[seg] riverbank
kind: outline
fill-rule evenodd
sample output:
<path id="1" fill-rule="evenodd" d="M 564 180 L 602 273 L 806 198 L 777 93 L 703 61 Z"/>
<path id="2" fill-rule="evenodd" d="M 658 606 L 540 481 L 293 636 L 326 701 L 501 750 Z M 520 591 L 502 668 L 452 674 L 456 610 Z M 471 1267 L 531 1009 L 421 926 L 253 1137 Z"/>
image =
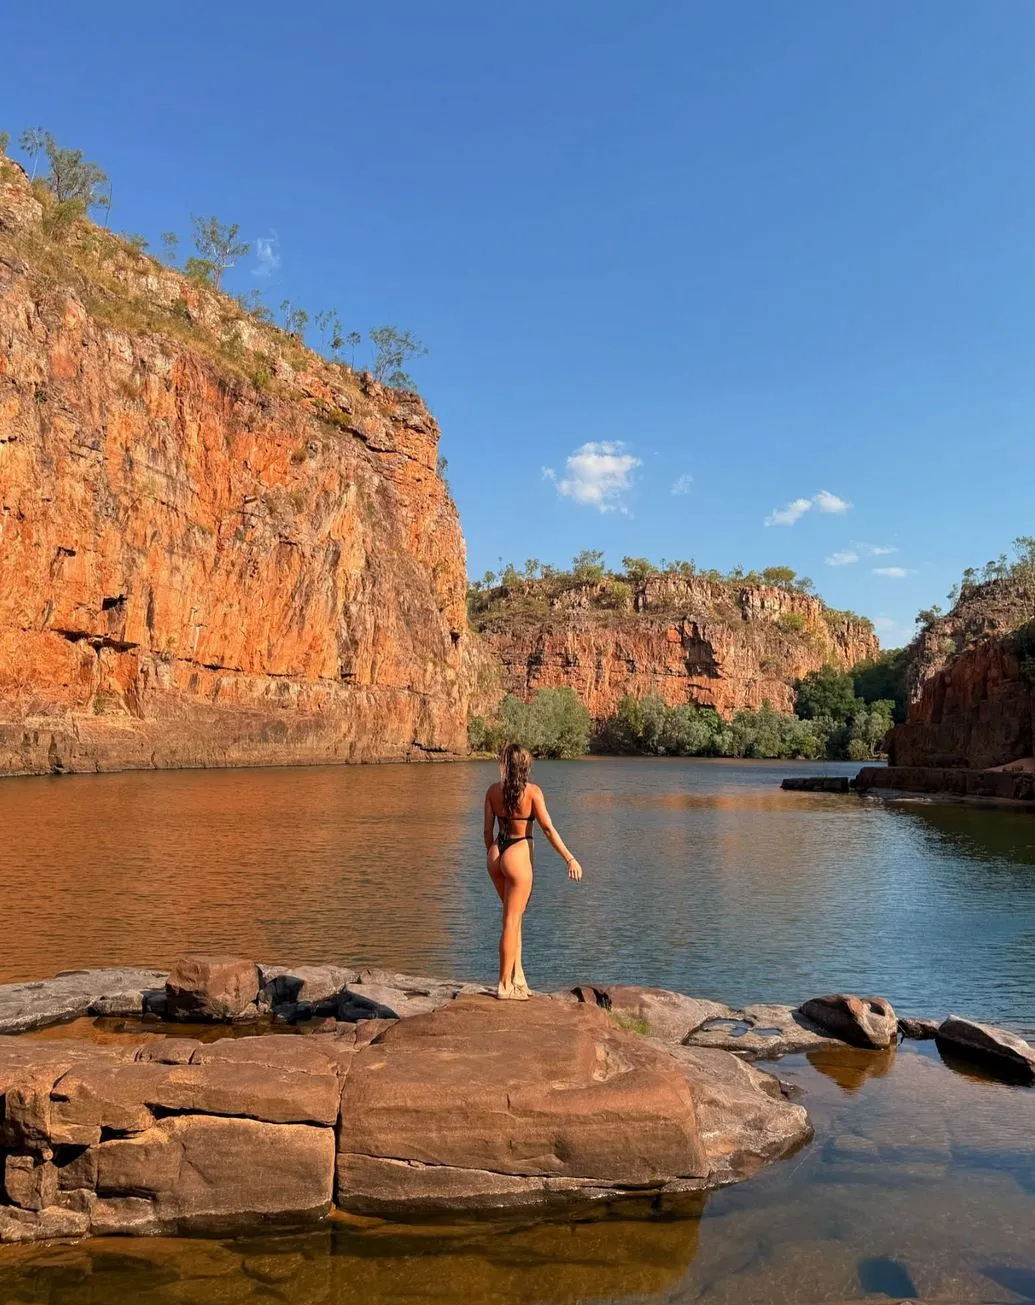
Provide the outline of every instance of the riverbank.
<path id="1" fill-rule="evenodd" d="M 322 1221 L 335 1209 L 397 1218 L 459 1210 L 540 1209 L 647 1193 L 665 1199 L 706 1192 L 742 1181 L 809 1142 L 814 1129 L 795 1092 L 751 1062 L 853 1047 L 880 1060 L 903 1036 L 936 1037 L 952 1054 L 1012 1082 L 1035 1082 L 1035 1050 L 1006 1032 L 962 1021 L 900 1022 L 883 998 L 823 997 L 794 1008 L 769 1005 L 738 1009 L 664 990 L 587 983 L 521 1001 L 498 1001 L 475 984 L 339 966 L 264 966 L 242 958 L 190 956 L 168 972 L 123 969 L 75 973 L 0 989 L 0 1084 L 5 1203 L 0 1204 L 0 1243 L 112 1234 L 149 1235 Z M 90 1014 L 124 1021 L 104 1036 L 44 1037 L 24 1034 Z"/>

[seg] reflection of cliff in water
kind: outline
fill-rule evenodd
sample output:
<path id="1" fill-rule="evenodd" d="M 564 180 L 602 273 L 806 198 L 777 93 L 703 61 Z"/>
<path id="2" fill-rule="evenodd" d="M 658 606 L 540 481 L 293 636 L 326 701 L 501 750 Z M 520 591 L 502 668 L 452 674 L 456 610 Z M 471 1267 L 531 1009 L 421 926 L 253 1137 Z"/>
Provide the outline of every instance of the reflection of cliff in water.
<path id="1" fill-rule="evenodd" d="M 946 852 L 982 862 L 986 867 L 990 861 L 1012 863 L 1018 866 L 1035 866 L 1035 818 L 1031 813 L 999 808 L 981 808 L 960 804 L 917 804 L 900 805 L 897 812 L 912 821 L 926 834 L 933 834 Z"/>

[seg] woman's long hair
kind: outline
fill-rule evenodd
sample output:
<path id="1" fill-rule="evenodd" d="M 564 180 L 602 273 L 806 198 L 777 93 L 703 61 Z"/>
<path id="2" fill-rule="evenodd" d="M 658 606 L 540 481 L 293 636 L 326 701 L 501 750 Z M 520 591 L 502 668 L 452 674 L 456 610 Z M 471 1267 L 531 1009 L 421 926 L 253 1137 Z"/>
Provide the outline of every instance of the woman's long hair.
<path id="1" fill-rule="evenodd" d="M 520 804 L 527 783 L 532 761 L 530 752 L 519 744 L 512 742 L 504 745 L 500 753 L 500 763 L 503 769 L 502 792 L 504 809 L 507 814 L 513 814 Z"/>

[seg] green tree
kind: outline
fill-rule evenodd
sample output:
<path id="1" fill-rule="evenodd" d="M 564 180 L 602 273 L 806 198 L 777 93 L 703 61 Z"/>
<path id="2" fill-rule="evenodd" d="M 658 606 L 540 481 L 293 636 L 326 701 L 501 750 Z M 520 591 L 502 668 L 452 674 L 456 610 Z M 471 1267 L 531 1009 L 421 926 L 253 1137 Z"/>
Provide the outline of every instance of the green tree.
<path id="1" fill-rule="evenodd" d="M 239 229 L 239 224 L 221 224 L 215 216 L 204 217 L 192 215 L 194 245 L 198 252 L 198 258 L 188 260 L 195 265 L 195 274 L 210 281 L 215 288 L 219 290 L 223 273 L 234 266 L 237 259 L 246 255 L 251 250 L 251 243 L 237 240 Z"/>
<path id="2" fill-rule="evenodd" d="M 767 585 L 781 587 L 790 587 L 796 579 L 796 571 L 786 566 L 772 566 L 764 569 L 761 573 L 761 579 Z"/>
<path id="3" fill-rule="evenodd" d="M 172 231 L 161 232 L 161 240 L 166 261 L 171 265 L 175 264 L 178 253 L 179 239 L 178 235 Z"/>
<path id="4" fill-rule="evenodd" d="M 795 713 L 798 718 L 806 720 L 826 720 L 838 724 L 843 724 L 850 719 L 860 705 L 860 700 L 856 698 L 854 684 L 851 674 L 828 666 L 810 673 L 795 682 Z"/>
<path id="5" fill-rule="evenodd" d="M 599 582 L 603 578 L 605 571 L 603 551 L 583 549 L 572 560 L 572 572 L 576 580 L 587 583 Z"/>
<path id="6" fill-rule="evenodd" d="M 351 353 L 351 360 L 350 364 L 353 370 L 355 370 L 355 352 L 362 342 L 362 338 L 359 332 L 351 330 L 345 338 L 344 343 L 349 346 Z"/>
<path id="7" fill-rule="evenodd" d="M 860 663 L 852 668 L 851 674 L 855 695 L 868 705 L 889 699 L 893 704 L 893 718 L 895 722 L 905 721 L 907 701 L 906 675 L 910 657 L 908 648 L 884 650 L 874 659 Z"/>
<path id="8" fill-rule="evenodd" d="M 524 575 L 526 579 L 531 580 L 535 579 L 539 574 L 543 565 L 537 558 L 530 558 L 525 560 L 524 571 Z"/>
<path id="9" fill-rule="evenodd" d="M 410 359 L 426 355 L 428 351 L 424 345 L 413 337 L 409 331 L 401 331 L 391 325 L 370 329 L 369 335 L 375 354 L 371 369 L 375 379 L 396 390 L 415 390 L 415 384 L 404 368 Z"/>
<path id="10" fill-rule="evenodd" d="M 108 181 L 107 175 L 97 164 L 84 159 L 82 151 L 59 147 L 50 132 L 44 134 L 43 148 L 49 163 L 49 170 L 44 180 L 59 204 L 78 203 L 85 209 L 104 202 L 104 188 Z"/>
<path id="11" fill-rule="evenodd" d="M 646 557 L 637 557 L 627 556 L 622 559 L 623 568 L 629 581 L 634 584 L 642 584 L 651 576 L 657 573 L 657 569 Z"/>
<path id="12" fill-rule="evenodd" d="M 305 330 L 309 321 L 308 311 L 302 308 L 295 308 L 290 299 L 284 299 L 280 305 L 284 329 L 289 333 L 296 336 L 304 342 Z"/>
<path id="13" fill-rule="evenodd" d="M 10 143 L 10 133 L 6 131 L 0 131 L 0 153 L 7 154 Z"/>
<path id="14" fill-rule="evenodd" d="M 19 146 L 32 160 L 32 169 L 30 175 L 30 181 L 35 179 L 38 169 L 39 162 L 46 150 L 49 134 L 40 127 L 25 129 L 19 139 Z"/>

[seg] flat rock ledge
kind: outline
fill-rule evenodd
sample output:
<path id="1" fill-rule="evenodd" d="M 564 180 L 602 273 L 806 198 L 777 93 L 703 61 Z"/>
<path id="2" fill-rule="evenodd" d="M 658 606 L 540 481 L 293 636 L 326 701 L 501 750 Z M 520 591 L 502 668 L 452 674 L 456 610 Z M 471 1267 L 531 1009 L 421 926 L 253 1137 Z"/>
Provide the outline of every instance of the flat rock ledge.
<path id="1" fill-rule="evenodd" d="M 354 1023 L 331 1019 L 309 1036 L 263 1034 L 205 1042 L 185 1036 L 99 1045 L 80 1039 L 0 1037 L 0 1160 L 3 1174 L 0 1243 L 94 1235 L 216 1231 L 322 1219 L 333 1207 L 385 1215 L 543 1205 L 627 1194 L 704 1191 L 745 1178 L 812 1137 L 806 1110 L 785 1097 L 779 1081 L 723 1051 L 682 1048 L 626 1030 L 596 1004 L 552 1001 L 502 1002 L 479 994 L 457 993 L 442 1007 L 396 1020 L 380 1015 Z"/>

